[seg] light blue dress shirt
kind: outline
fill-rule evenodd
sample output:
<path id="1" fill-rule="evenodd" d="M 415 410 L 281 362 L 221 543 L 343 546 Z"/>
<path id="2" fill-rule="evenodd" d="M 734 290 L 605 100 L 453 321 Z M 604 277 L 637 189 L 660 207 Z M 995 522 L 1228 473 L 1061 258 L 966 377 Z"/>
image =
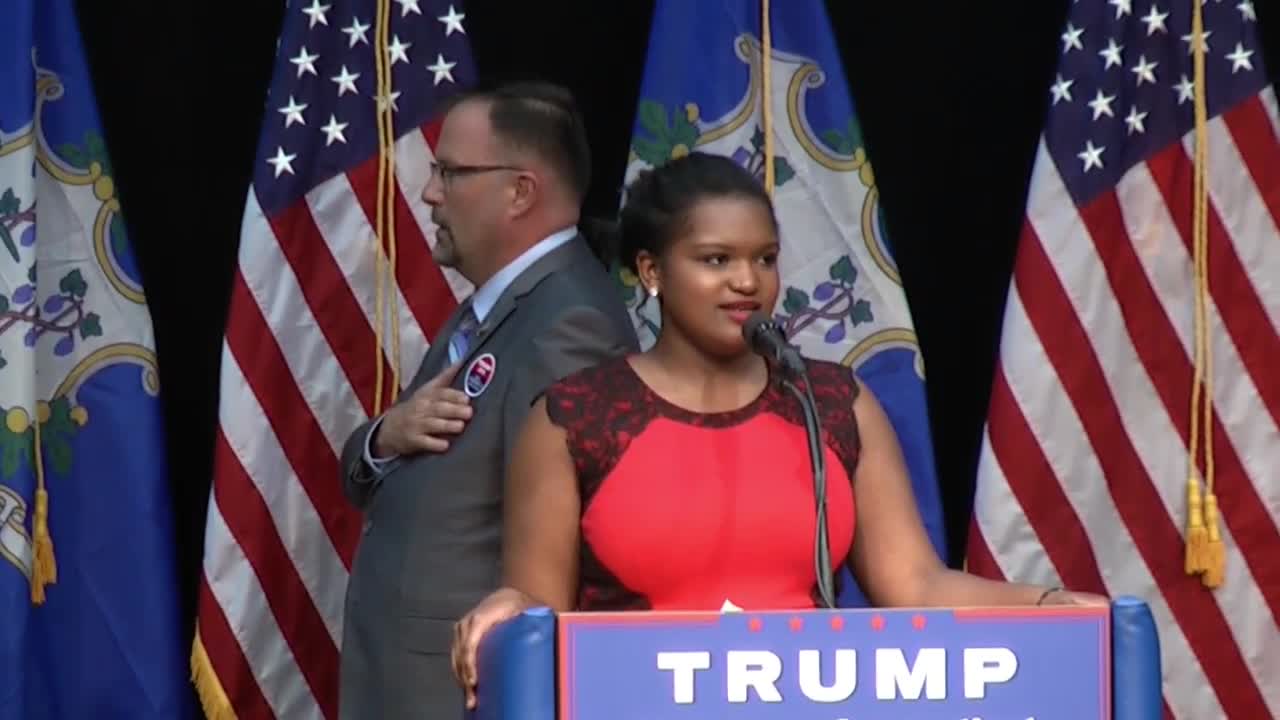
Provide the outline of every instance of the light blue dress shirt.
<path id="1" fill-rule="evenodd" d="M 571 227 L 559 231 L 538 242 L 496 273 L 472 294 L 471 308 L 476 317 L 477 326 L 482 325 L 498 300 L 516 278 L 538 260 L 565 244 L 578 235 L 577 228 Z M 375 458 L 372 454 L 372 439 L 386 414 L 376 419 L 366 437 L 364 452 L 364 460 L 376 475 L 381 475 L 398 456 Z M 458 362 L 454 349 L 450 346 L 450 364 Z"/>

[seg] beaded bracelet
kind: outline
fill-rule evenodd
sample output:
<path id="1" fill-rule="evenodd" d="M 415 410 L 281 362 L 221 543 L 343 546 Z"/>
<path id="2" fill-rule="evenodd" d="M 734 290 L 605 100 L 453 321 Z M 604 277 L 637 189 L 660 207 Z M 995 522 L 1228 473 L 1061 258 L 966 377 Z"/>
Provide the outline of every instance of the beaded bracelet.
<path id="1" fill-rule="evenodd" d="M 1055 592 L 1059 592 L 1064 590 L 1064 588 L 1060 586 L 1056 586 L 1045 590 L 1035 604 L 1038 606 L 1042 605 L 1049 595 Z"/>

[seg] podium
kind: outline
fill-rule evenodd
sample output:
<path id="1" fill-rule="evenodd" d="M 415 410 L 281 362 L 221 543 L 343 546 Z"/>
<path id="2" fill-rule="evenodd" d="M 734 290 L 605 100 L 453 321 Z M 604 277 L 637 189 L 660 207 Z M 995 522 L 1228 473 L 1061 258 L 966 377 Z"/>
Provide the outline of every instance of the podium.
<path id="1" fill-rule="evenodd" d="M 544 608 L 533 609 L 493 629 L 479 649 L 479 701 L 472 720 L 858 720 L 1159 720 L 1162 710 L 1159 643 L 1150 610 L 1140 599 L 1117 598 L 1109 608 L 1062 607 L 939 609 L 855 609 L 767 612 L 648 613 L 553 613 Z"/>

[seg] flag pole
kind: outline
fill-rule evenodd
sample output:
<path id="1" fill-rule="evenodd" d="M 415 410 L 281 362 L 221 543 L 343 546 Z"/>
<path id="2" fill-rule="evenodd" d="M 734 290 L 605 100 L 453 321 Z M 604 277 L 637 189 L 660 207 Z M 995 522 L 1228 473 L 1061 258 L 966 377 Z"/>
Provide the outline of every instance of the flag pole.
<path id="1" fill-rule="evenodd" d="M 762 58 L 762 103 L 764 147 L 764 182 L 766 191 L 772 196 L 775 184 L 774 142 L 773 131 L 772 101 L 771 51 L 770 0 L 762 0 L 761 18 L 762 28 L 761 38 Z"/>

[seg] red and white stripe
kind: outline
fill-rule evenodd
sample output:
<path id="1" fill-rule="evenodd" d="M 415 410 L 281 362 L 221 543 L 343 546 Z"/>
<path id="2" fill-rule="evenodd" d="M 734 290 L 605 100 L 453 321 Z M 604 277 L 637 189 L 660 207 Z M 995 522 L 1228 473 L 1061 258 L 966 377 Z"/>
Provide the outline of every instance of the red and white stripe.
<path id="1" fill-rule="evenodd" d="M 375 331 L 377 158 L 314 187 L 301 201 L 274 217 L 265 217 L 252 190 L 248 198 L 222 358 L 218 430 L 199 599 L 199 640 L 237 718 L 336 718 L 337 683 L 345 591 L 361 519 L 342 495 L 338 456 L 349 434 L 375 412 L 376 363 L 384 364 L 384 407 L 399 391 L 392 387 L 392 319 L 387 317 L 379 346 Z M 436 125 L 404 135 L 396 144 L 396 297 L 401 387 L 411 380 L 434 334 L 470 287 L 454 272 L 437 267 L 429 256 L 435 228 L 422 198 Z"/>
<path id="2" fill-rule="evenodd" d="M 1211 591 L 1183 570 L 1193 352 L 1192 215 L 1192 136 L 1131 169 L 1113 190 L 1077 209 L 1043 143 L 1038 150 L 981 455 L 969 547 L 969 570 L 985 575 L 1141 598 L 1150 604 L 1160 630 L 1166 715 L 1192 719 L 1280 717 L 1280 487 L 1280 117 L 1272 88 L 1209 122 L 1209 322 L 1212 350 L 1216 486 L 1227 553 L 1225 585 Z"/>

